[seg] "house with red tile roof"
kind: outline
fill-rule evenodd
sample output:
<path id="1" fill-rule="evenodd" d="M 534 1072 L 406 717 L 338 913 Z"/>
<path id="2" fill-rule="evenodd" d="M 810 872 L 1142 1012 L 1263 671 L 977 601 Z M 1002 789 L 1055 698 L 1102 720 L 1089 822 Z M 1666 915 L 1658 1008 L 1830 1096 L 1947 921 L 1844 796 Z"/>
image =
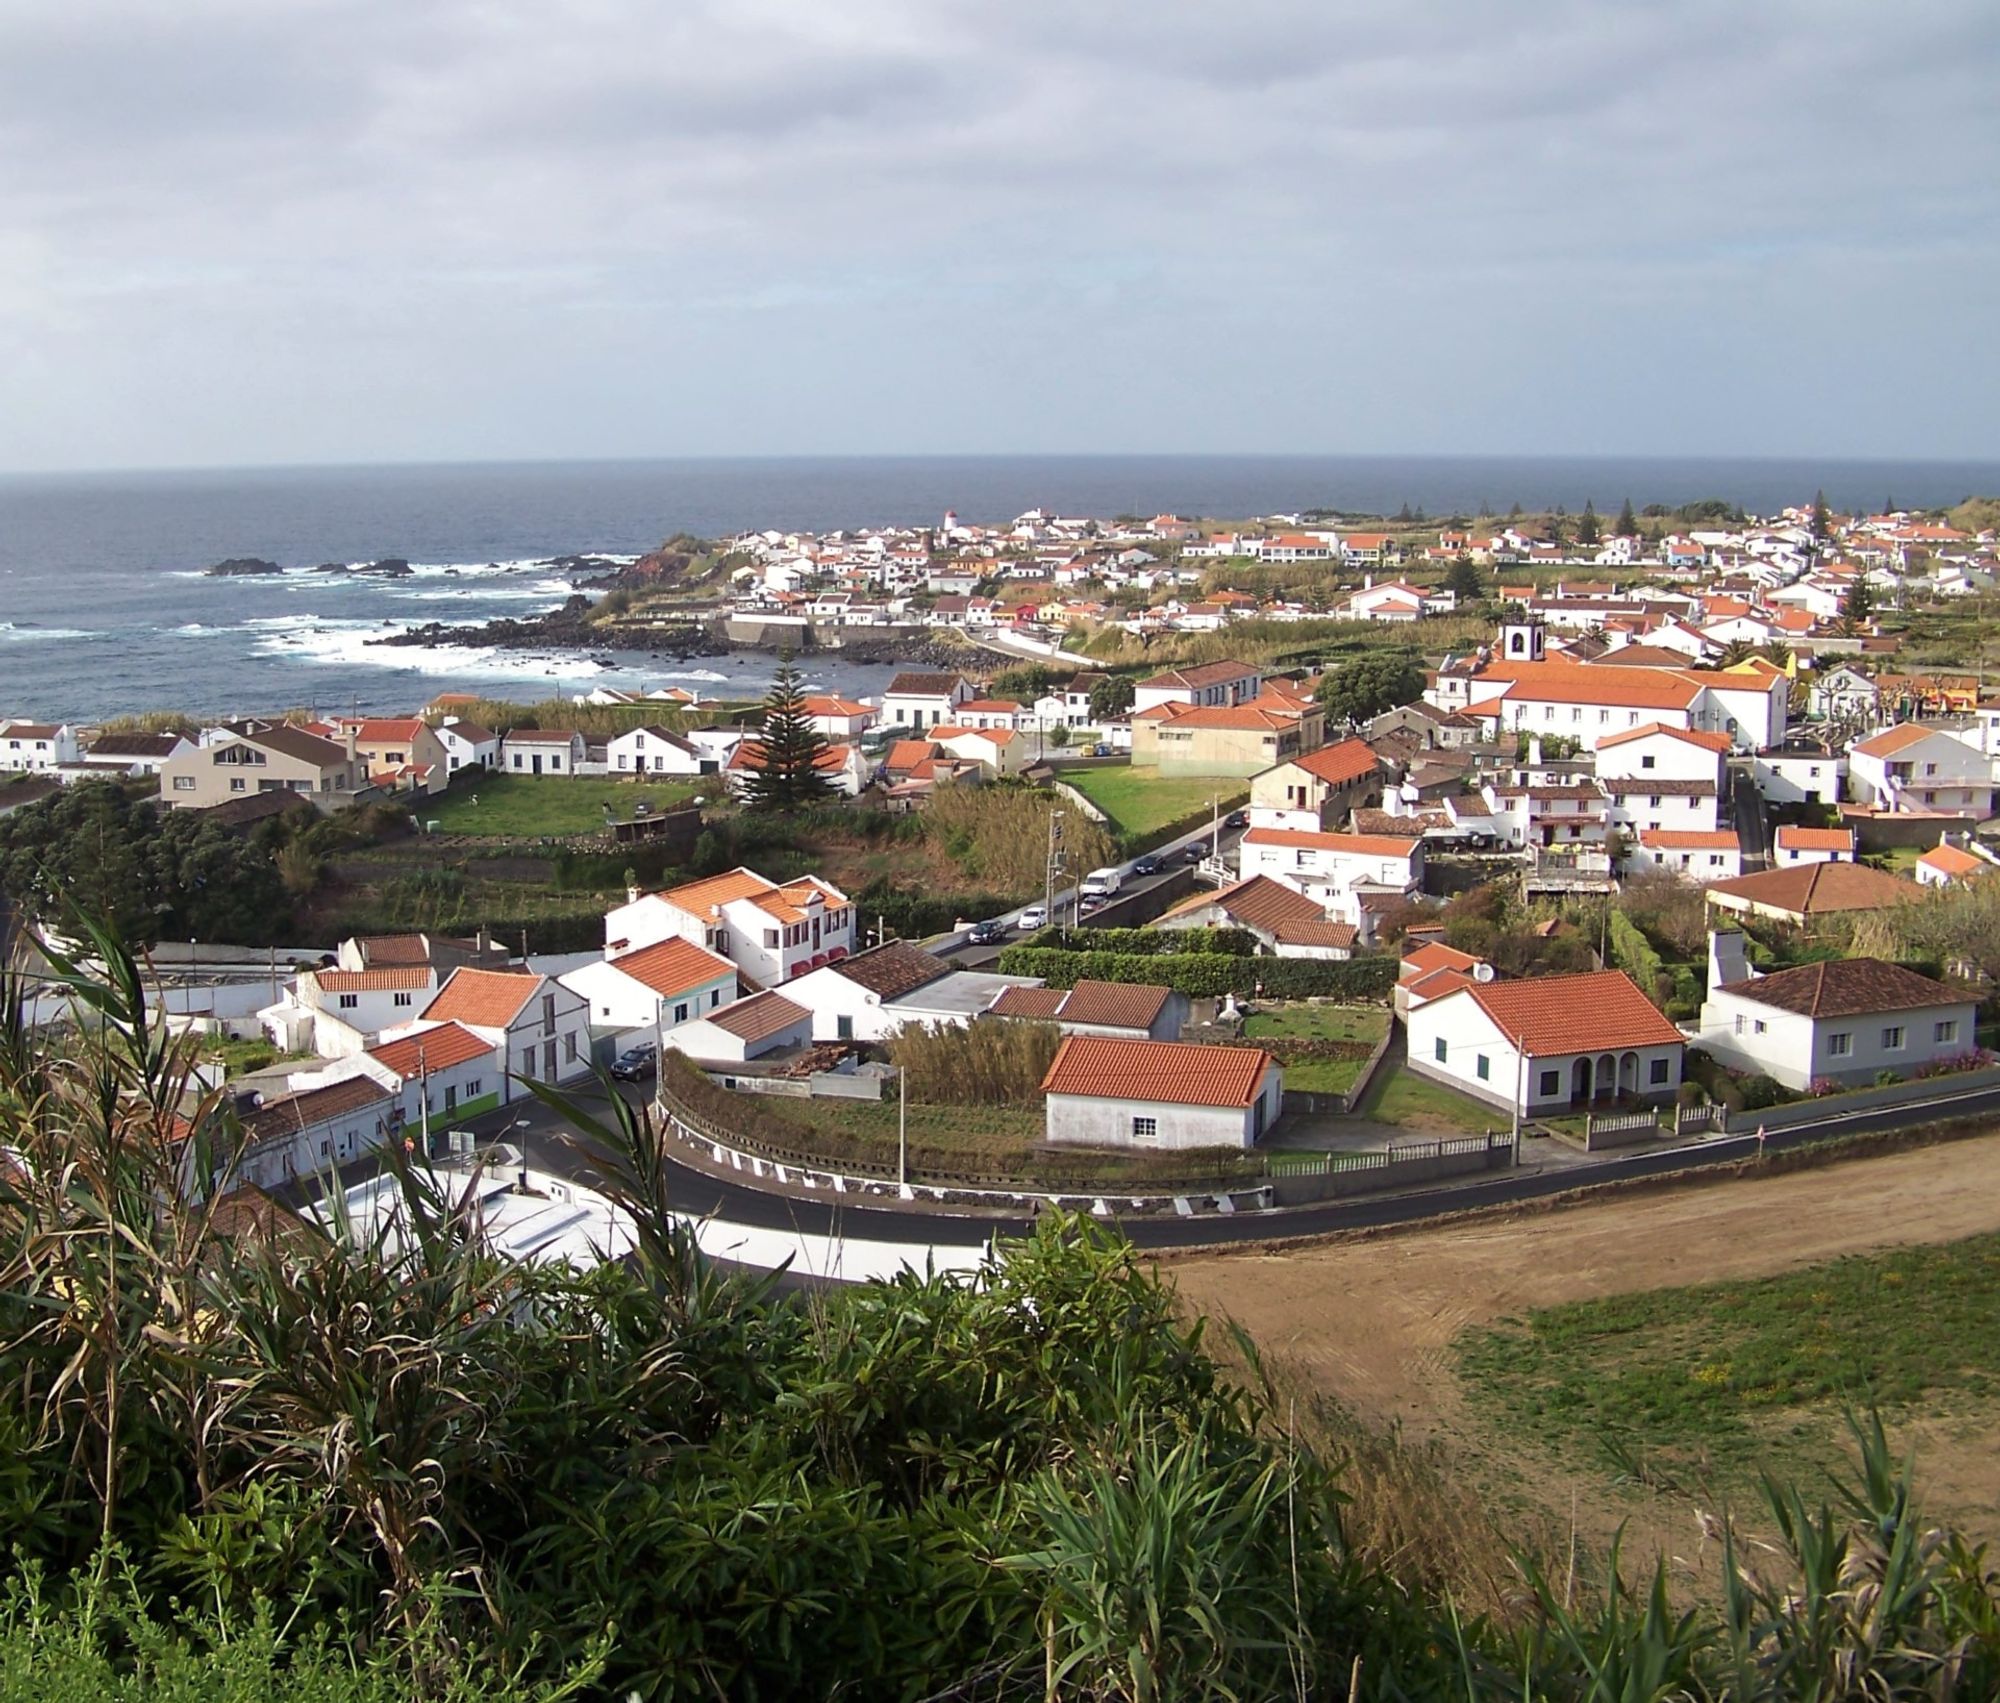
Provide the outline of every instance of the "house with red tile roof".
<path id="1" fill-rule="evenodd" d="M 1924 853 L 1917 861 L 1913 873 L 1918 883 L 1929 886 L 1970 883 L 1992 874 L 1999 865 L 1990 854 L 1970 849 L 1977 844 L 1968 835 L 1965 846 L 1955 845 L 1947 839 Z"/>
<path id="2" fill-rule="evenodd" d="M 1358 942 L 1358 926 L 1330 916 L 1324 903 L 1265 875 L 1254 875 L 1213 892 L 1199 891 L 1169 909 L 1152 925 L 1158 929 L 1240 928 L 1255 936 L 1262 951 L 1274 956 L 1336 960 L 1350 959 Z"/>
<path id="3" fill-rule="evenodd" d="M 1878 811 L 1905 814 L 1942 814 L 1982 821 L 1995 813 L 1996 761 L 1977 746 L 1977 730 L 1966 731 L 1911 722 L 1881 730 L 1850 747 L 1848 765 L 1850 788 L 1857 802 Z"/>
<path id="4" fill-rule="evenodd" d="M 821 878 L 808 875 L 780 884 L 744 866 L 721 874 L 654 893 L 629 892 L 626 904 L 614 907 L 606 916 L 605 955 L 612 960 L 670 938 L 681 938 L 731 961 L 755 990 L 776 985 L 796 975 L 846 957 L 856 948 L 854 908 L 845 894 Z"/>
<path id="5" fill-rule="evenodd" d="M 1372 941 L 1372 921 L 1364 899 L 1395 900 L 1411 896 L 1421 888 L 1425 846 L 1420 836 L 1346 834 L 1273 827 L 1250 827 L 1243 835 L 1239 850 L 1239 872 L 1246 879 L 1261 874 L 1318 902 L 1332 919 L 1356 925 L 1363 945 Z"/>
<path id="6" fill-rule="evenodd" d="M 1069 989 L 1022 986 L 1004 988 L 988 1009 L 988 1016 L 1056 1023 L 1065 1034 L 1103 1035 L 1131 1039 L 1177 1040 L 1187 1017 L 1188 1002 L 1185 996 L 1156 984 L 1114 983 L 1081 978 Z"/>
<path id="7" fill-rule="evenodd" d="M 527 1095 L 521 1081 L 565 1082 L 592 1069 L 589 1009 L 582 995 L 553 978 L 523 969 L 493 970 L 462 968 L 454 971 L 423 1009 L 415 1027 L 385 1031 L 382 1045 L 402 1045 L 402 1039 L 439 1026 L 462 1029 L 482 1038 L 495 1051 L 506 1079 L 498 1085 L 502 1104 Z"/>
<path id="8" fill-rule="evenodd" d="M 1778 868 L 1813 862 L 1853 862 L 1856 854 L 1856 834 L 1852 828 L 1819 828 L 1784 824 L 1777 829 L 1774 838 L 1774 863 Z"/>
<path id="9" fill-rule="evenodd" d="M 1250 822 L 1254 826 L 1336 829 L 1345 825 L 1354 810 L 1380 806 L 1389 770 L 1371 746 L 1359 737 L 1348 737 L 1277 764 L 1251 777 Z"/>
<path id="10" fill-rule="evenodd" d="M 308 724 L 308 730 L 341 744 L 350 728 L 354 734 L 354 750 L 367 763 L 370 782 L 386 791 L 431 794 L 445 790 L 451 770 L 449 752 L 434 729 L 419 717 L 371 717 L 335 716 L 322 723 Z"/>
<path id="11" fill-rule="evenodd" d="M 1054 1144 L 1179 1150 L 1209 1147 L 1249 1148 L 1277 1121 L 1282 1105 L 1282 1071 L 1265 1049 L 1073 1034 L 1063 1041 L 1043 1081 L 1046 1139 Z"/>
<path id="12" fill-rule="evenodd" d="M 660 1030 L 719 1009 L 738 998 L 738 975 L 734 962 L 692 941 L 676 936 L 563 973 L 558 980 L 585 1000 L 592 1028 L 615 1029 L 642 1040 L 656 1040 Z"/>
<path id="13" fill-rule="evenodd" d="M 1578 1107 L 1659 1103 L 1673 1099 L 1682 1077 L 1685 1037 L 1621 970 L 1583 974 L 1472 983 L 1416 1005 L 1406 1019 L 1409 1067 L 1495 1108 L 1502 1116 L 1563 1113 Z"/>
<path id="14" fill-rule="evenodd" d="M 1749 966 L 1740 933 L 1719 931 L 1711 936 L 1708 989 L 1701 1020 L 1702 1046 L 1733 1070 L 1765 1074 L 1793 1089 L 1804 1090 L 1820 1079 L 1852 1084 L 1872 1083 L 1884 1070 L 1903 1077 L 1928 1064 L 1965 1055 L 1975 1048 L 1976 995 L 1968 987 L 1952 986 L 1894 964 L 1868 958 L 1831 960 L 1760 975 Z"/>

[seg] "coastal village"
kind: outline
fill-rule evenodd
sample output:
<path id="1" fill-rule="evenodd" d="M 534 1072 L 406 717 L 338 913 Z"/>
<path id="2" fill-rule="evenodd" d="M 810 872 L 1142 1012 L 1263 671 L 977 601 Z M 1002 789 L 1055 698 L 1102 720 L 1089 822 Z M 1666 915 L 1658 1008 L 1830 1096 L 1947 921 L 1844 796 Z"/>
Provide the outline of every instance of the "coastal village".
<path id="1" fill-rule="evenodd" d="M 1910 666 L 1911 625 L 1995 592 L 1996 536 L 1905 513 L 1836 518 L 1815 504 L 1761 520 L 1639 516 L 1427 527 L 1407 516 L 1366 529 L 1296 514 L 1223 530 L 1165 514 L 1141 523 L 1025 514 L 1009 525 L 735 537 L 711 548 L 727 625 L 810 663 L 858 626 L 949 637 L 865 699 L 803 689 L 759 706 L 705 701 L 687 686 L 589 691 L 535 719 L 450 691 L 397 716 L 294 713 L 151 731 L 0 721 L 8 819 L 90 783 L 238 837 L 373 811 L 411 836 L 399 855 L 470 867 L 508 842 L 502 799 L 593 799 L 555 840 L 635 863 L 560 942 L 477 915 L 323 942 L 202 943 L 154 959 L 168 1021 L 215 1037 L 247 1138 L 228 1185 L 295 1191 L 416 1131 L 444 1154 L 544 1086 L 611 1074 L 641 1084 L 701 1162 L 945 1196 L 1131 1198 L 1199 1214 L 1288 1204 L 1404 1175 L 1417 1142 L 1429 1177 L 1523 1161 L 1525 1140 L 1580 1163 L 1607 1150 L 1804 1121 L 1857 1093 L 1961 1092 L 1983 1082 L 1993 977 L 1979 892 L 2000 864 L 2000 702 L 1978 670 Z M 695 843 L 757 817 L 783 717 L 805 741 L 814 821 L 931 830 L 977 796 L 1035 842 L 1001 907 L 905 921 L 840 882 L 809 832 L 772 855 L 705 869 Z M 986 1094 L 952 1088 L 936 1057 L 1011 1028 L 1029 1066 Z M 909 1148 L 909 1078 L 922 1072 L 919 1132 L 985 1117 L 1008 1141 Z M 20 920 L 54 951 L 62 929 L 17 893 Z"/>

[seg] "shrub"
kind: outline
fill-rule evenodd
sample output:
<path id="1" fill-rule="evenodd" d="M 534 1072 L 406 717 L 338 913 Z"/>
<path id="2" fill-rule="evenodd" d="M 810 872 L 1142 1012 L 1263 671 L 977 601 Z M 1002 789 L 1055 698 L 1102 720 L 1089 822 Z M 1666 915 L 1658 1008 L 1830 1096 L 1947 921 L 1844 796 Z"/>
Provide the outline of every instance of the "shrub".
<path id="1" fill-rule="evenodd" d="M 1002 973 L 1042 977 L 1050 986 L 1069 987 L 1081 979 L 1165 985 L 1193 998 L 1218 998 L 1226 994 L 1279 999 L 1325 996 L 1360 1002 L 1386 1000 L 1395 982 L 1399 961 L 1385 955 L 1338 961 L 1231 956 L 1219 953 L 1166 953 L 1152 954 L 1065 950 L 1018 944 L 1002 950 L 998 967 Z"/>
<path id="2" fill-rule="evenodd" d="M 1740 1078 L 1738 1084 L 1741 1110 L 1755 1111 L 1789 1102 L 1798 1097 L 1767 1074 L 1757 1073 Z"/>
<path id="3" fill-rule="evenodd" d="M 988 1020 L 961 1028 L 944 1024 L 907 1026 L 886 1045 L 891 1062 L 907 1073 L 910 1099 L 934 1103 L 974 1105 L 1031 1104 L 1040 1099 L 1040 1085 L 1063 1038 L 1056 1024 L 1013 1020 Z"/>
<path id="4" fill-rule="evenodd" d="M 1622 910 L 1613 910 L 1609 917 L 1608 933 L 1609 955 L 1614 965 L 1623 971 L 1656 1002 L 1660 1003 L 1659 981 L 1665 969 L 1658 953 L 1640 930 Z"/>

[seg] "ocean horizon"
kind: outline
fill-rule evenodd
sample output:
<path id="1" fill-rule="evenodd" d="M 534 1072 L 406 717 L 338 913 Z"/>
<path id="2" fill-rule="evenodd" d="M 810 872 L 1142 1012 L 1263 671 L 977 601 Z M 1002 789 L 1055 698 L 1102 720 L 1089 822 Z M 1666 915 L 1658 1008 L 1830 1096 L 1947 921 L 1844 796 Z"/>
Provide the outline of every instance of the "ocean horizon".
<path id="1" fill-rule="evenodd" d="M 769 662 L 745 656 L 690 662 L 373 645 L 374 638 L 432 620 L 461 625 L 551 608 L 571 591 L 549 562 L 565 554 L 639 555 L 671 536 L 929 524 L 951 509 L 970 522 L 997 523 L 1034 508 L 1096 517 L 1167 512 L 1229 520 L 1313 508 L 1392 515 L 1406 505 L 1433 518 L 1594 503 L 1601 510 L 1719 498 L 1758 513 L 1807 502 L 1822 488 L 1836 509 L 1948 506 L 1970 495 L 2000 493 L 2000 462 L 1789 458 L 1401 456 L 897 456 L 738 457 L 0 474 L 0 654 L 8 673 L 0 714 L 84 722 L 147 708 L 245 714 L 307 704 L 381 712 L 416 707 L 447 684 L 519 697 L 589 686 L 712 683 L 751 696 L 769 679 Z M 262 557 L 295 569 L 400 556 L 418 570 L 407 580 L 301 573 L 252 579 L 206 579 L 201 570 L 228 557 Z M 816 683 L 849 691 L 874 690 L 873 670 L 814 658 Z"/>

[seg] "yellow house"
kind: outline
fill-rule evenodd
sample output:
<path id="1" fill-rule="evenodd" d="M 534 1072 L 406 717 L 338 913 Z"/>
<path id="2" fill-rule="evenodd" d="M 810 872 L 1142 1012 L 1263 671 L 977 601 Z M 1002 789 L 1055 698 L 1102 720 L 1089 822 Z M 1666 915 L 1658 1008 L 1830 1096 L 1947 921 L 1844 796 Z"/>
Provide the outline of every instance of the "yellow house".
<path id="1" fill-rule="evenodd" d="M 1241 704 L 1195 708 L 1167 702 L 1133 714 L 1132 762 L 1136 765 L 1156 765 L 1162 775 L 1249 777 L 1318 749 L 1324 740 L 1324 713 L 1317 704 L 1298 706 L 1268 698 Z"/>

